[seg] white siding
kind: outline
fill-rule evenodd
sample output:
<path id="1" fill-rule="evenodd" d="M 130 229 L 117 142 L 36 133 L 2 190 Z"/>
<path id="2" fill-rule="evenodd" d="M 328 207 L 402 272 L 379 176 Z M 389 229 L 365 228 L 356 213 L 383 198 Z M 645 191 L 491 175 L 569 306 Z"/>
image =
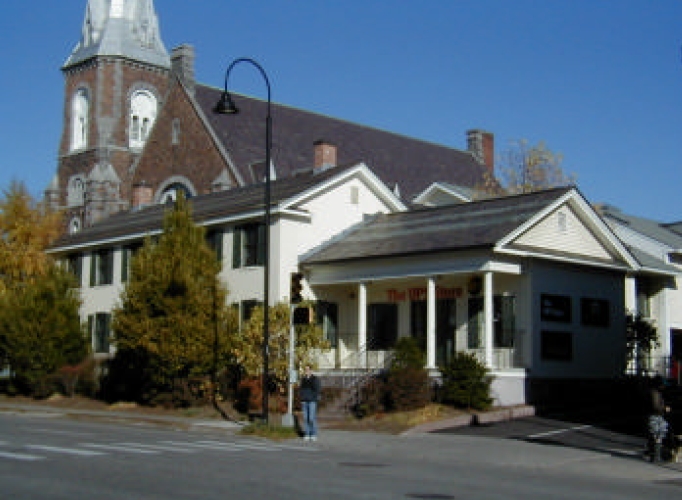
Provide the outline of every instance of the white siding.
<path id="1" fill-rule="evenodd" d="M 514 241 L 513 245 L 520 245 L 539 249 L 585 256 L 593 258 L 608 259 L 612 257 L 591 231 L 586 227 L 569 206 L 563 205 Z"/>

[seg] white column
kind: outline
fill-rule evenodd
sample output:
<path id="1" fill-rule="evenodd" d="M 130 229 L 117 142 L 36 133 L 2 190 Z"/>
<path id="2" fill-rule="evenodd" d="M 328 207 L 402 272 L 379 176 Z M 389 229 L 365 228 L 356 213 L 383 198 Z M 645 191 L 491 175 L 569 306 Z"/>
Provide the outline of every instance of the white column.
<path id="1" fill-rule="evenodd" d="M 427 283 L 427 315 L 426 348 L 426 369 L 436 369 L 436 357 L 435 353 L 436 349 L 436 286 L 434 277 L 429 277 Z"/>
<path id="2" fill-rule="evenodd" d="M 494 326 L 493 319 L 493 275 L 491 271 L 487 271 L 484 275 L 484 320 L 485 350 L 485 363 L 488 368 L 493 368 L 493 330 Z"/>
<path id="3" fill-rule="evenodd" d="M 630 312 L 636 315 L 637 311 L 637 297 L 636 280 L 634 276 L 627 276 L 625 279 L 625 307 L 626 313 Z"/>
<path id="4" fill-rule="evenodd" d="M 358 352 L 363 354 L 360 358 L 360 368 L 366 368 L 367 364 L 367 319 L 366 315 L 367 307 L 367 287 L 365 282 L 359 284 L 358 289 L 358 310 L 357 314 L 358 320 Z"/>

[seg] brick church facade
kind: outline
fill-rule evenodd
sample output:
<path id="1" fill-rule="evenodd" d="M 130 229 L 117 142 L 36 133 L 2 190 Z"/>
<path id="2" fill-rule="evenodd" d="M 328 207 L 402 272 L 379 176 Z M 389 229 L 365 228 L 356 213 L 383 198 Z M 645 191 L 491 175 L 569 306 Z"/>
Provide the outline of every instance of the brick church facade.
<path id="1" fill-rule="evenodd" d="M 212 112 L 222 90 L 194 81 L 194 47 L 184 44 L 168 52 L 161 39 L 158 17 L 152 0 L 88 0 L 80 39 L 62 68 L 65 81 L 63 127 L 57 171 L 45 195 L 53 207 L 67 210 L 70 232 L 76 232 L 120 211 L 164 201 L 180 190 L 190 197 L 260 182 L 263 176 L 265 101 L 236 95 L 241 112 L 238 119 L 217 115 Z M 326 167 L 363 161 L 407 203 L 435 182 L 470 188 L 480 185 L 484 171 L 493 167 L 493 135 L 479 130 L 468 131 L 468 150 L 459 150 L 273 103 L 272 179 L 281 178 L 317 165 Z"/>

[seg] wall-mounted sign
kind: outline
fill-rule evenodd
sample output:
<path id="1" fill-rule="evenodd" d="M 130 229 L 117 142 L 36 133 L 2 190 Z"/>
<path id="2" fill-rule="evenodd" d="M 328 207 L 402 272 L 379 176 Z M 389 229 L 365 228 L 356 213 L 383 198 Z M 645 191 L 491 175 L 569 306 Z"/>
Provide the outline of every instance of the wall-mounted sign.
<path id="1" fill-rule="evenodd" d="M 589 326 L 608 327 L 609 325 L 609 302 L 603 299 L 583 298 L 581 300 L 581 321 L 583 325 Z"/>
<path id="2" fill-rule="evenodd" d="M 572 318 L 571 309 L 571 299 L 569 296 L 546 294 L 541 294 L 540 312 L 542 321 L 560 322 L 565 323 L 570 323 Z"/>
<path id="3" fill-rule="evenodd" d="M 427 301 L 427 287 L 414 287 L 402 290 L 396 289 L 390 289 L 386 291 L 387 295 L 387 300 L 390 302 L 417 301 Z M 447 299 L 455 299 L 462 296 L 462 288 L 458 287 L 450 288 L 436 286 L 436 300 Z"/>

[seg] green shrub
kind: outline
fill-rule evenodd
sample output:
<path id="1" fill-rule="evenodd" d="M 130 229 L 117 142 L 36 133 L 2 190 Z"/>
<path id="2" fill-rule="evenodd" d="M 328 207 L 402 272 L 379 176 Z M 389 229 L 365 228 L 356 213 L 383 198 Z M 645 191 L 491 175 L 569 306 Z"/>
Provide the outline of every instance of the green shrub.
<path id="1" fill-rule="evenodd" d="M 456 354 L 452 361 L 441 369 L 442 377 L 442 386 L 440 392 L 440 397 L 442 402 L 458 408 L 464 408 L 480 410 L 485 410 L 491 407 L 490 386 L 493 379 L 488 375 L 488 370 L 473 354 L 460 353 Z"/>
<path id="2" fill-rule="evenodd" d="M 401 367 L 390 371 L 388 375 L 386 387 L 386 406 L 389 411 L 404 411 L 422 408 L 428 405 L 431 401 L 431 395 L 428 372 L 424 368 L 406 367 Z"/>
<path id="3" fill-rule="evenodd" d="M 411 337 L 402 337 L 397 341 L 392 361 L 387 376 L 385 391 L 385 406 L 388 411 L 404 411 L 422 408 L 431 402 L 431 396 L 428 372 L 424 369 L 425 355 L 418 345 L 415 339 Z"/>

